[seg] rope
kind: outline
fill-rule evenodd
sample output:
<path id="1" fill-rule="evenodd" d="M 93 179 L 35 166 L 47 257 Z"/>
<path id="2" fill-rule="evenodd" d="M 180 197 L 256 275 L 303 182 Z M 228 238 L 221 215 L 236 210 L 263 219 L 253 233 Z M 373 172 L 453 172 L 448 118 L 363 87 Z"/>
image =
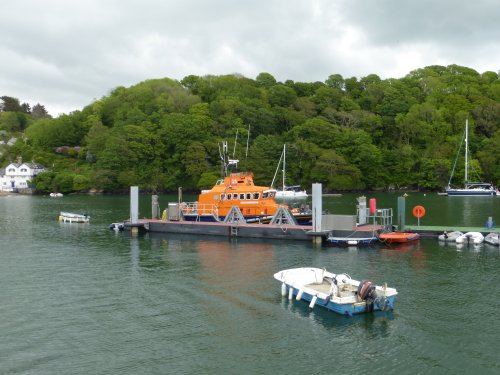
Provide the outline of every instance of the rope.
<path id="1" fill-rule="evenodd" d="M 456 155 L 452 171 L 449 179 L 448 186 L 450 186 L 452 177 L 453 177 L 454 173 L 458 158 L 459 154 L 461 150 L 462 145 L 465 138 L 465 132 L 464 134 L 461 141 L 460 146 L 457 152 L 457 155 Z"/>

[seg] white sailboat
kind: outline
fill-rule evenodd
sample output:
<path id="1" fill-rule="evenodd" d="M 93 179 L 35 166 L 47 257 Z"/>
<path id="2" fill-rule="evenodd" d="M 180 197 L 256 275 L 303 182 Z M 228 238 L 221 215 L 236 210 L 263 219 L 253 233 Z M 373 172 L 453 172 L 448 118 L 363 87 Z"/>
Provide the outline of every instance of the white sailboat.
<path id="1" fill-rule="evenodd" d="M 288 186 L 285 184 L 286 168 L 286 144 L 285 144 L 274 176 L 272 181 L 271 186 L 274 186 L 274 183 L 279 170 L 279 167 L 282 161 L 282 190 L 277 189 L 276 194 L 276 198 L 281 199 L 302 199 L 308 197 L 307 191 L 301 189 L 299 185 L 292 185 Z"/>
<path id="2" fill-rule="evenodd" d="M 447 196 L 492 196 L 497 195 L 498 191 L 492 183 L 478 182 L 469 181 L 468 176 L 468 161 L 469 157 L 468 152 L 468 119 L 466 120 L 465 135 L 464 137 L 465 141 L 465 168 L 464 187 L 458 188 L 451 188 L 451 180 L 452 180 L 455 168 L 458 157 L 458 152 L 457 155 L 452 172 L 446 190 Z"/>

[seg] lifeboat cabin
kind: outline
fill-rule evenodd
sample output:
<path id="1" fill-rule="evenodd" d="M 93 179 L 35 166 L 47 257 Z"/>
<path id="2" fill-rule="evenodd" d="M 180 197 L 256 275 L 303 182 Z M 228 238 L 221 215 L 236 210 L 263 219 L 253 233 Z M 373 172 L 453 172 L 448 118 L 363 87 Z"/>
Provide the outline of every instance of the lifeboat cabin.
<path id="1" fill-rule="evenodd" d="M 210 190 L 203 190 L 198 197 L 198 202 L 185 204 L 187 205 L 182 209 L 185 220 L 194 221 L 222 221 L 229 212 L 233 206 L 238 206 L 240 210 L 247 222 L 262 222 L 269 221 L 281 205 L 275 201 L 276 190 L 268 187 L 254 185 L 253 174 L 250 172 L 239 172 L 233 173 L 223 179 L 218 181 Z"/>

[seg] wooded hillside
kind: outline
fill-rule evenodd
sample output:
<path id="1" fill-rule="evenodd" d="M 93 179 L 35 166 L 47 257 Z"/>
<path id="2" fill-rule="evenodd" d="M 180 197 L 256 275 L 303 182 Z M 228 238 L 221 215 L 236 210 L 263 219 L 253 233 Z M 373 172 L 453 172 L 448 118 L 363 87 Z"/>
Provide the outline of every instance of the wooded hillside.
<path id="1" fill-rule="evenodd" d="M 168 78 L 149 80 L 128 88 L 120 87 L 79 111 L 53 118 L 43 115 L 32 116 L 30 110 L 10 111 L 3 106 L 0 115 L 0 138 L 16 133 L 19 141 L 12 147 L 4 149 L 0 159 L 3 167 L 18 156 L 52 168 L 34 181 L 40 191 L 78 192 L 93 189 L 108 192 L 124 192 L 132 184 L 151 191 L 174 191 L 180 186 L 189 191 L 211 187 L 220 176 L 219 142 L 227 140 L 232 154 L 237 131 L 236 157 L 240 160 L 239 169 L 254 171 L 256 183 L 270 186 L 284 143 L 287 143 L 287 182 L 309 188 L 312 182 L 321 182 L 326 192 L 371 189 L 406 188 L 440 190 L 446 185 L 463 135 L 465 120 L 469 117 L 471 162 L 477 178 L 500 185 L 500 78 L 495 72 L 479 73 L 469 68 L 451 65 L 431 66 L 413 71 L 403 78 L 382 80 L 375 73 L 361 78 L 344 78 L 338 74 L 331 75 L 323 82 L 278 82 L 270 73 L 261 73 L 254 79 L 236 75 L 212 76 L 187 76 L 179 82 Z M 463 179 L 463 170 L 457 169 L 456 185 Z M 244 157 L 250 128 L 248 158 Z"/>

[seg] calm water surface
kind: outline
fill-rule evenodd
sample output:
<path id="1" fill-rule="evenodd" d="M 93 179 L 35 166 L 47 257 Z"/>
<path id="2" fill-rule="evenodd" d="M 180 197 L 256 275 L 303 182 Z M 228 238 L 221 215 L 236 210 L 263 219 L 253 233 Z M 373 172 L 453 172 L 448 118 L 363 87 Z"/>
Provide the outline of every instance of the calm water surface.
<path id="1" fill-rule="evenodd" d="M 381 246 L 368 249 L 316 247 L 309 243 L 149 234 L 135 238 L 126 233 L 114 233 L 107 228 L 110 223 L 128 217 L 128 197 L 82 196 L 57 198 L 18 196 L 0 197 L 1 260 L 0 265 L 0 374 L 296 374 L 351 373 L 398 374 L 500 374 L 499 275 L 500 249 L 485 245 L 473 248 L 439 245 L 435 240 L 422 240 L 415 245 L 394 247 Z M 279 284 L 271 277 L 277 270 L 301 266 L 325 267 L 334 272 L 346 272 L 359 279 L 366 279 L 396 287 L 399 293 L 395 312 L 345 318 L 317 308 L 310 312 L 306 303 L 282 299 Z M 489 216 L 500 222 L 500 198 L 443 197 L 435 195 L 411 194 L 407 200 L 407 223 L 416 223 L 409 213 L 416 203 L 425 206 L 427 214 L 421 221 L 425 225 L 483 226 Z M 332 213 L 354 214 L 357 195 L 325 198 L 322 206 Z M 90 213 L 91 224 L 58 223 L 57 217 L 60 210 Z M 378 208 L 397 207 L 397 194 L 377 194 Z M 141 216 L 150 216 L 150 198 L 141 196 Z M 176 197 L 163 197 L 159 198 L 162 206 Z"/>

